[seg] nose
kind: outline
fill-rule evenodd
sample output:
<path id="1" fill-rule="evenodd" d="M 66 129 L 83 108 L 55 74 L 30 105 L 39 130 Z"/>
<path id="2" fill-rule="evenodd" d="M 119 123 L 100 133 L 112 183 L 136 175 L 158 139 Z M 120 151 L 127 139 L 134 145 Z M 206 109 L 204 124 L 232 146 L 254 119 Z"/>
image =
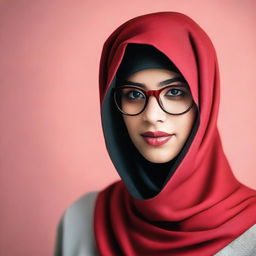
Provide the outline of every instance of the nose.
<path id="1" fill-rule="evenodd" d="M 159 105 L 156 98 L 154 96 L 150 96 L 148 100 L 148 102 L 146 107 L 142 113 L 143 117 L 143 120 L 151 123 L 160 122 L 164 122 L 166 118 L 167 113 L 164 112 Z"/>

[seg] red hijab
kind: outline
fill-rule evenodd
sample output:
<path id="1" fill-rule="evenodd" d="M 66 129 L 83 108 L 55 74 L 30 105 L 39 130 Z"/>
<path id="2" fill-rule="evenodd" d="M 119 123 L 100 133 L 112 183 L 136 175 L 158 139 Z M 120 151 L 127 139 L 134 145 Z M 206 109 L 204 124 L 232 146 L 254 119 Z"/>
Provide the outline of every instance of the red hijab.
<path id="1" fill-rule="evenodd" d="M 185 15 L 175 12 L 160 12 L 140 16 L 128 21 L 116 29 L 105 42 L 101 58 L 99 75 L 102 125 L 107 149 L 113 163 L 120 176 L 121 180 L 110 185 L 100 192 L 96 201 L 94 216 L 94 230 L 97 247 L 100 254 L 105 256 L 126 255 L 132 256 L 139 255 L 176 255 L 203 256 L 212 255 L 216 253 L 256 223 L 256 191 L 249 188 L 239 182 L 234 176 L 230 166 L 223 150 L 217 126 L 217 118 L 219 106 L 220 93 L 219 70 L 215 50 L 209 38 L 199 25 Z M 172 161 L 166 165 L 146 163 L 133 146 L 128 136 L 120 114 L 116 110 L 112 100 L 112 89 L 116 81 L 116 73 L 124 55 L 127 44 L 149 44 L 169 58 L 175 65 L 189 84 L 199 114 L 194 129 L 181 153 Z M 154 182 L 153 168 L 157 174 L 165 171 L 166 174 L 153 190 L 147 185 Z"/>

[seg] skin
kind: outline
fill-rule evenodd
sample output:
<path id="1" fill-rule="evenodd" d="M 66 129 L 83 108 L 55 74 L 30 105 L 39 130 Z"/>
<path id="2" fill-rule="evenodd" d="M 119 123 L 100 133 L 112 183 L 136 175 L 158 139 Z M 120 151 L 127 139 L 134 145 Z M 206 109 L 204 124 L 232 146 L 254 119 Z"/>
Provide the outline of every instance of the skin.
<path id="1" fill-rule="evenodd" d="M 171 115 L 163 111 L 158 104 L 155 97 L 151 96 L 149 99 L 147 107 L 141 114 L 134 116 L 123 115 L 124 122 L 127 128 L 130 137 L 135 146 L 142 155 L 145 158 L 149 161 L 155 163 L 164 163 L 170 161 L 178 155 L 187 139 L 193 126 L 196 116 L 196 109 L 194 105 L 187 113 L 180 115 Z M 145 89 L 154 90 L 159 89 L 159 82 L 176 77 L 180 77 L 179 73 L 164 69 L 144 69 L 130 75 L 127 79 L 129 81 L 145 84 Z M 168 142 L 159 146 L 153 146 L 146 143 L 141 134 L 148 131 L 162 131 L 167 133 L 174 134 Z M 167 85 L 174 85 L 176 86 L 182 82 L 174 82 Z"/>

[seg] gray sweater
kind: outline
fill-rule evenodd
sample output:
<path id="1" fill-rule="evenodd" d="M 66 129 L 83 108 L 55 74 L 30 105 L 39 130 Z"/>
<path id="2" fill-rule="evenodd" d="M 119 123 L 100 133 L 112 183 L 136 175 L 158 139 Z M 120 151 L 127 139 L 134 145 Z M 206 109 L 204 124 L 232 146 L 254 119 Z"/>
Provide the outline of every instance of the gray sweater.
<path id="1" fill-rule="evenodd" d="M 58 227 L 56 243 L 55 248 L 55 256 L 95 256 L 99 255 L 97 252 L 96 245 L 93 236 L 93 212 L 94 208 L 95 200 L 97 196 L 98 192 L 91 192 L 84 195 L 72 204 L 65 212 L 62 217 Z M 256 256 L 256 224 L 255 224 L 240 236 L 225 247 L 214 256 Z"/>

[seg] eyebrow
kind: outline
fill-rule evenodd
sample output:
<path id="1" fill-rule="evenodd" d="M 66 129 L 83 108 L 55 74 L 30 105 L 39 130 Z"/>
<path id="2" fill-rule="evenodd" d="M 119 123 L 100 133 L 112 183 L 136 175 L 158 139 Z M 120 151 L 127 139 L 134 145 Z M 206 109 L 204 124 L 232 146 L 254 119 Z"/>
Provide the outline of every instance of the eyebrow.
<path id="1" fill-rule="evenodd" d="M 187 82 L 183 79 L 185 78 L 179 77 L 176 77 L 162 81 L 158 83 L 158 86 L 162 86 L 170 84 L 177 81 L 185 82 L 185 83 Z M 128 80 L 124 80 L 122 84 L 123 85 L 132 85 L 144 88 L 146 87 L 145 84 L 136 82 L 133 82 Z M 178 85 L 178 86 L 187 87 L 187 85 L 181 84 L 182 85 Z"/>

